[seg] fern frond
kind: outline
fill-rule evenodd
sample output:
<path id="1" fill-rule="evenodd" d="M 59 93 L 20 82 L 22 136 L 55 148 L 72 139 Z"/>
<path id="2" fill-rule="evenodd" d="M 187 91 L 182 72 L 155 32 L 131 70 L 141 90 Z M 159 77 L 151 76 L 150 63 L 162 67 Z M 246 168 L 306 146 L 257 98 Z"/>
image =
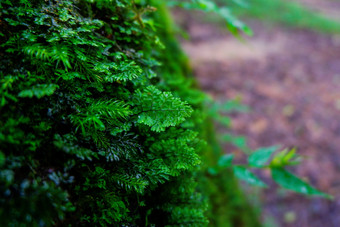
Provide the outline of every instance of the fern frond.
<path id="1" fill-rule="evenodd" d="M 60 61 L 62 62 L 66 70 L 68 68 L 72 68 L 72 67 L 69 60 L 70 54 L 68 49 L 67 46 L 63 45 L 56 45 L 58 46 L 53 46 L 51 52 L 50 56 L 51 56 L 52 61 L 57 61 L 57 65 L 58 65 Z"/>
<path id="2" fill-rule="evenodd" d="M 138 90 L 136 96 L 137 102 L 139 105 L 136 111 L 138 112 L 138 116 L 137 123 L 150 126 L 152 131 L 160 132 L 165 130 L 168 126 L 175 126 L 183 122 L 187 118 L 191 115 L 192 109 L 187 103 L 182 101 L 178 98 L 173 96 L 170 92 L 162 92 L 152 85 L 142 91 Z"/>
<path id="3" fill-rule="evenodd" d="M 59 86 L 55 84 L 39 84 L 34 86 L 29 89 L 24 90 L 19 93 L 18 96 L 24 98 L 26 97 L 31 98 L 34 96 L 40 99 L 41 98 L 45 96 L 49 96 L 52 95 Z"/>
<path id="4" fill-rule="evenodd" d="M 123 102 L 122 101 L 102 100 L 97 100 L 92 103 L 87 110 L 90 113 L 94 113 L 99 115 L 105 118 L 118 119 L 124 119 L 132 113 L 128 106 Z"/>
<path id="5" fill-rule="evenodd" d="M 145 166 L 145 170 L 146 176 L 145 178 L 149 181 L 151 185 L 155 185 L 161 183 L 161 184 L 169 180 L 170 176 L 172 176 L 170 168 L 165 164 L 163 159 L 155 159 L 147 163 L 141 163 L 141 166 Z"/>
<path id="6" fill-rule="evenodd" d="M 65 68 L 71 68 L 71 65 L 69 59 L 70 54 L 68 48 L 64 45 L 59 45 L 50 47 L 44 46 L 38 43 L 29 46 L 25 46 L 23 49 L 26 54 L 33 58 L 35 58 L 39 60 L 56 62 L 57 66 L 61 60 Z"/>
<path id="7" fill-rule="evenodd" d="M 57 70 L 55 74 L 60 78 L 64 80 L 72 80 L 77 78 L 85 80 L 87 78 L 84 75 L 78 72 L 67 72 L 64 70 Z"/>
<path id="8" fill-rule="evenodd" d="M 98 73 L 103 74 L 104 81 L 112 83 L 115 82 L 120 81 L 127 82 L 125 81 L 130 81 L 139 77 L 142 73 L 143 72 L 141 68 L 133 61 L 120 61 L 122 62 L 118 62 L 118 64 L 113 62 L 109 63 L 98 63 L 93 67 L 94 71 Z"/>
<path id="9" fill-rule="evenodd" d="M 83 135 L 85 135 L 89 132 L 94 131 L 100 130 L 98 131 L 103 131 L 106 129 L 105 125 L 99 116 L 94 115 L 90 115 L 86 113 L 77 113 L 79 114 L 71 115 L 70 118 L 71 122 L 76 126 L 76 130 L 79 130 L 79 127 L 81 130 Z"/>
<path id="10" fill-rule="evenodd" d="M 121 134 L 114 139 L 110 141 L 110 146 L 106 150 L 102 152 L 104 157 L 106 157 L 107 161 L 118 161 L 121 159 L 129 160 L 133 158 L 138 153 L 142 153 L 143 151 L 141 146 L 138 142 L 137 140 L 137 136 L 136 136 L 129 134 Z"/>
<path id="11" fill-rule="evenodd" d="M 93 102 L 90 106 L 79 113 L 75 114 L 70 117 L 72 123 L 76 125 L 77 129 L 81 129 L 82 133 L 85 134 L 89 131 L 97 131 L 95 130 L 103 131 L 109 126 L 113 126 L 119 124 L 121 119 L 126 119 L 132 113 L 128 106 L 124 102 L 120 101 L 102 100 L 93 101 Z"/>
<path id="12" fill-rule="evenodd" d="M 119 63 L 117 72 L 114 74 L 105 78 L 107 81 L 112 82 L 113 80 L 118 81 L 122 81 L 127 82 L 125 81 L 130 81 L 139 77 L 142 73 L 142 69 L 133 61 L 129 62 L 121 62 Z"/>
<path id="13" fill-rule="evenodd" d="M 43 60 L 45 61 L 52 57 L 52 54 L 49 47 L 44 46 L 38 43 L 34 44 L 29 46 L 23 47 L 23 51 L 28 55 L 33 58 L 37 58 L 39 60 Z"/>
<path id="14" fill-rule="evenodd" d="M 113 176 L 112 176 L 111 180 L 127 191 L 134 191 L 141 194 L 142 193 L 143 193 L 145 189 L 148 185 L 149 184 L 148 181 L 144 180 L 140 175 L 135 176 L 131 176 L 124 174 L 117 174 Z"/>
<path id="15" fill-rule="evenodd" d="M 70 134 L 61 136 L 57 133 L 54 137 L 54 144 L 56 147 L 69 154 L 74 155 L 79 158 L 79 159 L 84 160 L 86 159 L 91 161 L 94 157 L 98 159 L 98 154 L 89 149 L 81 147 L 77 144 L 76 143 L 76 138 Z"/>
<path id="16" fill-rule="evenodd" d="M 191 169 L 201 163 L 201 160 L 198 154 L 195 153 L 195 149 L 187 144 L 187 143 L 180 138 L 176 139 L 163 140 L 153 143 L 150 149 L 155 156 L 157 156 L 161 153 L 166 152 L 165 159 L 164 157 L 164 162 L 168 167 L 171 170 L 170 173 L 173 176 L 178 176 L 183 170 L 187 170 Z"/>
<path id="17" fill-rule="evenodd" d="M 165 166 L 170 170 L 166 173 L 171 176 L 177 176 L 181 174 L 185 170 L 191 170 L 201 163 L 201 160 L 199 156 L 196 152 L 197 147 L 201 144 L 199 139 L 197 139 L 197 133 L 193 131 L 189 130 L 182 130 L 171 128 L 162 133 L 162 134 L 157 141 L 150 140 L 148 144 L 150 151 L 148 154 L 149 159 L 158 160 L 156 159 L 162 158 L 160 166 Z"/>
<path id="18" fill-rule="evenodd" d="M 98 130 L 91 132 L 90 136 L 91 136 L 94 142 L 98 148 L 104 148 L 104 149 L 109 147 L 110 145 L 110 140 L 107 135 L 103 132 Z"/>

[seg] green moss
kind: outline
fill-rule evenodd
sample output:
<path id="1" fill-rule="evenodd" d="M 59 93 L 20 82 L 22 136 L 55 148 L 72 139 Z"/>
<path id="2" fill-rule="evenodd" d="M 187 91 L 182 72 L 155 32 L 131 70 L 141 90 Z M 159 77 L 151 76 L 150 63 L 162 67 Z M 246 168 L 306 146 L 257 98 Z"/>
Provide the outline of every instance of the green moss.
<path id="1" fill-rule="evenodd" d="M 238 185 L 238 183 L 232 172 L 227 170 L 215 175 L 210 175 L 208 169 L 217 165 L 217 162 L 223 153 L 216 139 L 212 120 L 207 115 L 207 111 L 204 102 L 207 97 L 199 90 L 196 82 L 192 76 L 187 57 L 183 53 L 179 46 L 174 33 L 172 21 L 165 7 L 158 7 L 160 17 L 156 20 L 160 22 L 164 20 L 163 24 L 168 24 L 165 29 L 160 30 L 160 34 L 161 40 L 166 47 L 162 55 L 164 60 L 161 62 L 168 62 L 161 68 L 162 75 L 170 78 L 163 80 L 168 83 L 165 87 L 171 88 L 174 92 L 194 106 L 196 111 L 192 116 L 190 125 L 194 125 L 199 134 L 200 138 L 207 142 L 200 150 L 200 154 L 203 161 L 199 170 L 195 175 L 198 182 L 198 189 L 203 195 L 208 205 L 206 213 L 209 220 L 209 226 L 239 226 L 252 227 L 261 226 L 258 220 L 258 217 L 254 209 L 247 202 Z"/>
<path id="2" fill-rule="evenodd" d="M 66 226 L 206 226 L 209 218 L 212 224 L 221 225 L 217 218 L 222 218 L 226 226 L 241 223 L 247 218 L 248 207 L 239 191 L 235 191 L 236 181 L 216 178 L 212 180 L 205 176 L 207 166 L 201 162 L 219 154 L 207 154 L 211 151 L 204 141 L 211 132 L 206 130 L 205 113 L 202 106 L 205 95 L 198 89 L 189 69 L 187 60 L 174 37 L 170 18 L 162 1 L 99 0 L 84 0 L 75 2 L 70 0 L 49 1 L 37 0 L 33 1 L 23 0 L 14 2 L 5 0 L 0 3 L 0 63 L 1 96 L 0 109 L 0 165 L 0 221 L 2 226 L 51 226 L 55 225 Z M 227 203 L 229 209 L 245 209 L 241 217 L 228 211 L 227 220 L 223 218 L 222 201 Z M 216 195 L 222 196 L 216 201 L 210 200 Z M 225 178 L 233 178 L 227 172 Z M 203 188 L 202 182 L 210 182 Z"/>

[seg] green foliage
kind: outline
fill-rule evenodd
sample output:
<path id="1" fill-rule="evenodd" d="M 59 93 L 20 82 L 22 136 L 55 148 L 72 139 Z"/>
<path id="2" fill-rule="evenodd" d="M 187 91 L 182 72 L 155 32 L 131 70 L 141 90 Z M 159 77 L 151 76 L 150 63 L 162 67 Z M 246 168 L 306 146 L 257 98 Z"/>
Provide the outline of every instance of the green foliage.
<path id="1" fill-rule="evenodd" d="M 272 154 L 277 151 L 278 147 L 277 146 L 273 146 L 271 147 L 267 147 L 258 149 L 251 154 L 248 158 L 248 162 L 250 166 L 259 167 L 263 167 L 269 160 Z"/>
<path id="2" fill-rule="evenodd" d="M 173 30 L 167 28 L 172 28 L 171 18 L 168 17 L 168 13 L 164 11 L 164 8 L 158 8 L 159 15 L 163 15 L 163 18 L 157 18 L 157 20 L 162 20 L 166 17 L 165 29 L 160 30 L 161 39 L 165 46 L 170 47 L 172 51 L 163 50 L 162 61 L 167 63 L 162 65 L 163 87 L 168 90 L 171 89 L 173 94 L 177 96 L 182 97 L 194 108 L 194 110 L 189 121 L 182 123 L 182 127 L 195 127 L 199 133 L 199 137 L 207 141 L 208 146 L 203 143 L 198 143 L 196 149 L 200 151 L 201 160 L 200 171 L 195 173 L 198 191 L 202 193 L 204 201 L 200 203 L 200 207 L 205 210 L 205 215 L 209 221 L 209 226 L 239 226 L 256 227 L 260 226 L 257 215 L 248 203 L 238 186 L 232 172 L 227 170 L 217 172 L 216 165 L 223 152 L 217 143 L 215 134 L 210 116 L 211 105 L 215 105 L 215 101 L 206 103 L 208 97 L 198 90 L 195 81 L 191 77 L 190 71 L 188 68 L 188 61 L 181 51 L 177 42 L 173 35 Z M 184 190 L 176 184 L 166 185 L 178 195 L 182 195 Z M 187 200 L 184 195 L 182 203 L 186 204 Z M 169 188 L 165 188 L 163 193 L 167 194 Z M 174 77 L 174 75 L 185 75 L 185 77 Z M 210 174 L 214 169 L 217 174 Z M 171 203 L 169 194 L 164 197 L 168 198 Z M 186 226 L 195 225 L 189 222 Z M 188 181 L 187 186 L 194 183 Z M 199 226 L 204 226 L 204 224 L 200 224 Z M 207 204 L 208 207 L 203 207 Z"/>
<path id="3" fill-rule="evenodd" d="M 167 225 L 204 226 L 208 223 L 205 214 L 207 207 L 203 197 L 197 192 L 194 176 L 201 162 L 198 152 L 204 147 L 198 131 L 197 122 L 202 120 L 199 107 L 203 94 L 193 87 L 194 83 L 182 69 L 174 70 L 161 65 L 166 63 L 166 54 L 177 41 L 166 42 L 172 34 L 164 33 L 163 26 L 170 31 L 166 10 L 163 2 L 152 1 L 102 0 L 83 0 L 79 1 L 65 0 L 47 1 L 40 0 L 0 1 L 0 78 L 1 82 L 0 123 L 0 186 L 0 226 L 13 226 L 90 225 L 99 226 L 163 226 Z M 185 58 L 177 48 L 173 55 L 183 59 L 174 59 L 171 64 L 178 65 Z"/>
<path id="4" fill-rule="evenodd" d="M 215 1 L 221 4 L 227 4 L 232 12 L 239 17 L 243 17 L 254 18 L 259 19 L 268 23 L 278 23 L 283 24 L 294 27 L 310 29 L 322 32 L 329 33 L 340 33 L 340 22 L 332 19 L 325 15 L 311 10 L 296 2 L 291 1 L 277 0 L 243 0 L 239 1 L 229 0 L 217 0 Z"/>
<path id="5" fill-rule="evenodd" d="M 270 169 L 272 173 L 272 179 L 284 188 L 307 195 L 315 196 L 319 196 L 327 198 L 333 197 L 316 189 L 296 176 L 286 171 L 286 166 L 296 165 L 300 163 L 302 159 L 296 152 L 295 148 L 289 150 L 287 149 L 277 152 L 279 148 L 278 146 L 260 148 L 254 151 L 253 151 L 248 147 L 246 138 L 242 136 L 235 136 L 230 133 L 223 135 L 222 139 L 238 148 L 247 155 L 247 165 L 237 165 L 233 164 L 234 154 L 229 154 L 219 155 L 217 162 L 207 169 L 209 173 L 216 176 L 221 172 L 231 168 L 237 178 L 252 185 L 262 187 L 266 187 L 268 186 L 251 171 L 252 168 L 263 169 Z M 229 123 L 231 121 L 229 117 L 223 114 L 234 111 L 244 111 L 249 109 L 241 104 L 240 100 L 233 100 L 229 101 L 224 104 L 214 103 L 209 99 L 208 104 L 210 109 L 208 113 L 217 123 L 224 123 L 226 118 Z M 229 124 L 223 124 L 228 127 L 229 127 Z"/>
<path id="6" fill-rule="evenodd" d="M 227 167 L 231 166 L 234 156 L 233 154 L 226 154 L 222 156 L 221 156 L 218 161 L 217 166 L 223 168 L 223 167 Z"/>
<path id="7" fill-rule="evenodd" d="M 209 220 L 215 226 L 227 226 L 241 224 L 245 226 L 259 226 L 256 217 L 242 196 L 231 171 L 220 172 L 231 166 L 232 157 L 225 156 L 220 159 L 220 150 L 212 152 L 203 140 L 214 141 L 210 122 L 206 120 L 207 111 L 203 110 L 204 94 L 198 90 L 187 66 L 187 61 L 173 36 L 172 24 L 163 1 L 141 0 L 136 1 L 120 0 L 57 0 L 9 1 L 0 1 L 0 78 L 1 84 L 0 119 L 0 226 L 7 226 L 171 226 L 206 226 Z M 275 168 L 291 162 L 294 155 L 288 152 L 275 158 Z M 207 1 L 193 1 L 195 5 L 206 11 L 217 10 L 214 4 Z M 245 168 L 235 167 L 237 176 L 251 176 Z M 246 29 L 236 22 L 226 18 L 232 28 Z M 228 103 L 226 111 L 236 107 L 235 103 Z M 237 213 L 242 208 L 242 214 Z"/>
<path id="8" fill-rule="evenodd" d="M 139 89 L 137 92 L 135 104 L 136 102 L 141 108 L 138 113 L 138 123 L 143 124 L 150 126 L 152 131 L 160 132 L 165 130 L 168 126 L 175 126 L 182 122 L 191 115 L 192 109 L 178 98 L 174 97 L 170 92 L 162 92 L 153 86 L 147 86 L 142 93 Z"/>
<path id="9" fill-rule="evenodd" d="M 244 167 L 238 166 L 234 166 L 233 169 L 234 173 L 237 178 L 245 181 L 250 184 L 261 187 L 266 187 L 266 184 L 263 182 L 257 177 L 251 171 Z"/>
<path id="10" fill-rule="evenodd" d="M 318 190 L 311 186 L 306 182 L 300 179 L 296 176 L 290 173 L 282 168 L 272 168 L 271 170 L 272 176 L 275 182 L 279 184 L 279 185 L 283 187 L 303 194 L 310 195 L 320 196 L 328 198 L 332 198 L 333 197 L 329 195 Z"/>
<path id="11" fill-rule="evenodd" d="M 249 170 L 252 168 L 266 169 L 266 168 L 270 169 L 272 175 L 272 179 L 280 186 L 287 189 L 303 194 L 313 196 L 319 196 L 327 198 L 332 198 L 332 196 L 322 192 L 313 187 L 309 183 L 305 182 L 298 177 L 288 172 L 286 169 L 287 166 L 299 164 L 302 158 L 296 154 L 296 149 L 294 148 L 290 150 L 286 149 L 281 151 L 274 155 L 274 153 L 278 151 L 278 146 L 273 146 L 271 147 L 261 148 L 252 153 L 248 157 L 248 165 L 232 165 L 232 155 L 227 155 L 223 156 L 219 159 L 218 166 L 220 168 L 215 168 L 210 171 L 216 174 L 220 171 L 222 171 L 226 168 L 232 168 L 234 173 L 237 178 L 246 182 L 252 185 L 263 187 L 268 186 L 263 182 L 253 173 Z"/>
<path id="12" fill-rule="evenodd" d="M 258 214 L 253 207 L 249 205 L 238 185 L 235 177 L 231 168 L 232 167 L 233 155 L 229 154 L 223 154 L 223 152 L 217 143 L 216 136 L 213 131 L 212 123 L 207 119 L 203 132 L 206 133 L 205 137 L 211 146 L 202 153 L 204 161 L 201 173 L 198 177 L 200 190 L 207 196 L 209 208 L 207 212 L 210 226 L 226 226 L 224 227 L 238 226 L 257 227 L 261 226 L 258 219 Z"/>
<path id="13" fill-rule="evenodd" d="M 18 97 L 24 98 L 26 97 L 31 98 L 34 96 L 38 98 L 39 99 L 45 96 L 49 96 L 53 94 L 58 87 L 58 85 L 54 84 L 37 84 L 29 89 L 21 91 L 18 95 Z"/>
<path id="14" fill-rule="evenodd" d="M 216 15 L 224 20 L 227 27 L 231 33 L 237 36 L 239 35 L 239 31 L 241 31 L 248 35 L 252 35 L 252 30 L 244 23 L 232 14 L 232 12 L 229 7 L 219 6 L 213 1 L 211 0 L 187 0 L 181 1 L 171 0 L 168 4 L 168 5 L 173 6 L 178 6 L 182 7 L 186 9 L 203 11 L 207 13 L 212 13 Z"/>
<path id="15" fill-rule="evenodd" d="M 283 150 L 274 156 L 270 164 L 270 166 L 277 167 L 282 167 L 290 165 L 295 165 L 299 164 L 302 158 L 296 154 L 296 149 L 294 148 L 290 150 L 286 149 Z"/>

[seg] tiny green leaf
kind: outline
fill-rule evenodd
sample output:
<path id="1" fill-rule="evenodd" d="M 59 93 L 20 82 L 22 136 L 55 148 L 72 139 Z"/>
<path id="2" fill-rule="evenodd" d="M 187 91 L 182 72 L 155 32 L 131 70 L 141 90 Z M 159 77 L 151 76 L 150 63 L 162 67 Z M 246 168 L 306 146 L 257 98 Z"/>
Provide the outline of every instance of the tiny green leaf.
<path id="1" fill-rule="evenodd" d="M 227 154 L 222 156 L 221 156 L 218 161 L 217 165 L 220 167 L 227 167 L 231 166 L 234 156 L 234 154 Z"/>
<path id="2" fill-rule="evenodd" d="M 237 178 L 246 182 L 253 185 L 261 187 L 266 187 L 267 185 L 256 176 L 250 171 L 247 168 L 239 166 L 234 166 L 233 169 L 234 173 Z"/>
<path id="3" fill-rule="evenodd" d="M 267 163 L 271 156 L 278 148 L 278 146 L 273 146 L 271 147 L 266 147 L 257 149 L 256 151 L 249 156 L 248 161 L 249 165 L 256 167 L 262 167 Z"/>
<path id="4" fill-rule="evenodd" d="M 324 197 L 330 199 L 332 198 L 332 196 L 322 192 L 312 186 L 291 173 L 287 171 L 282 168 L 272 168 L 271 171 L 272 177 L 275 182 L 284 188 L 300 193 L 307 195 L 312 195 Z"/>
<path id="5" fill-rule="evenodd" d="M 302 158 L 296 154 L 296 148 L 294 148 L 290 150 L 286 149 L 282 151 L 275 155 L 270 164 L 271 167 L 277 167 L 275 168 L 282 167 L 289 165 L 294 165 L 299 164 Z"/>
<path id="6" fill-rule="evenodd" d="M 296 148 L 294 148 L 290 150 L 284 157 L 282 161 L 285 163 L 289 163 L 291 159 L 292 160 L 295 156 L 296 158 Z"/>

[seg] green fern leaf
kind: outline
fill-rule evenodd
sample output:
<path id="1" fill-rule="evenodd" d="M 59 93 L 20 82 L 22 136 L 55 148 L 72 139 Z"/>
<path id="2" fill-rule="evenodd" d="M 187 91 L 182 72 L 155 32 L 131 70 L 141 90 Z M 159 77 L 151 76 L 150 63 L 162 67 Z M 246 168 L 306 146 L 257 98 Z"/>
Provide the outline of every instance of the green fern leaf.
<path id="1" fill-rule="evenodd" d="M 133 158 L 137 153 L 141 153 L 143 152 L 142 147 L 138 144 L 137 140 L 137 136 L 133 136 L 132 134 L 122 134 L 118 136 L 117 135 L 117 139 L 111 140 L 110 147 L 108 147 L 105 151 L 104 149 L 101 153 L 107 160 L 108 161 L 118 161 L 122 159 L 128 160 Z"/>
<path id="2" fill-rule="evenodd" d="M 128 106 L 124 102 L 120 101 L 103 100 L 93 101 L 93 102 L 90 106 L 79 113 L 75 114 L 71 116 L 71 120 L 77 127 L 77 129 L 81 129 L 84 135 L 89 131 L 97 131 L 95 130 L 104 131 L 108 126 L 112 126 L 119 125 L 121 119 L 124 119 L 132 113 Z"/>
<path id="3" fill-rule="evenodd" d="M 37 43 L 36 44 L 24 47 L 23 50 L 26 54 L 33 58 L 36 58 L 40 60 L 48 60 L 52 55 L 48 47 L 43 46 Z"/>
<path id="4" fill-rule="evenodd" d="M 137 78 L 141 75 L 142 71 L 142 69 L 138 66 L 134 63 L 136 62 L 130 61 L 132 62 L 120 62 L 119 66 L 118 67 L 117 73 L 113 75 L 113 78 L 117 81 L 130 81 Z M 106 78 L 107 80 L 110 78 Z"/>
<path id="5" fill-rule="evenodd" d="M 56 134 L 54 140 L 55 138 L 54 144 L 56 147 L 69 154 L 74 155 L 79 158 L 79 159 L 84 160 L 86 159 L 91 161 L 93 158 L 94 157 L 98 159 L 98 154 L 89 149 L 81 147 L 78 147 L 80 146 L 76 144 L 76 139 L 74 136 L 67 134 L 62 137 L 58 134 Z"/>
<path id="6" fill-rule="evenodd" d="M 119 174 L 112 176 L 112 180 L 116 182 L 119 186 L 123 188 L 127 191 L 135 191 L 138 193 L 143 193 L 148 183 L 147 181 L 141 178 L 141 176 L 131 176 L 124 174 Z"/>
<path id="7" fill-rule="evenodd" d="M 122 82 L 130 81 L 139 77 L 142 73 L 143 72 L 141 68 L 133 61 L 129 62 L 130 61 L 122 61 L 117 64 L 113 62 L 111 63 L 97 63 L 94 68 L 95 71 L 105 75 L 103 77 L 106 82 L 110 82 L 111 83 L 119 81 L 124 81 Z"/>
<path id="8" fill-rule="evenodd" d="M 152 131 L 160 132 L 165 130 L 168 126 L 175 126 L 183 122 L 187 118 L 191 115 L 192 109 L 187 103 L 182 101 L 178 98 L 174 97 L 170 92 L 162 92 L 153 86 L 149 86 L 142 92 L 138 90 L 137 93 L 137 100 L 140 104 L 138 110 L 138 123 L 150 126 Z"/>
<path id="9" fill-rule="evenodd" d="M 59 86 L 55 84 L 39 84 L 34 86 L 29 89 L 21 91 L 18 95 L 19 97 L 26 98 L 26 97 L 31 98 L 34 96 L 40 99 L 41 98 L 45 96 L 49 96 L 52 95 Z"/>
<path id="10" fill-rule="evenodd" d="M 58 65 L 60 61 L 62 62 L 65 68 L 71 68 L 71 65 L 69 60 L 69 56 L 70 54 L 68 49 L 67 46 L 63 45 L 59 45 L 51 47 L 47 47 L 37 43 L 33 45 L 27 46 L 23 48 L 24 52 L 25 53 L 31 57 L 36 59 L 45 61 L 49 60 L 56 63 Z"/>
<path id="11" fill-rule="evenodd" d="M 69 60 L 69 56 L 70 54 L 68 49 L 65 45 L 63 46 L 59 45 L 57 46 L 53 46 L 52 50 L 51 51 L 51 57 L 52 61 L 57 61 L 57 66 L 61 60 L 65 68 L 71 68 L 71 65 Z"/>
<path id="12" fill-rule="evenodd" d="M 201 160 L 199 156 L 195 151 L 195 146 L 200 141 L 196 138 L 197 134 L 190 130 L 181 130 L 169 129 L 156 141 L 151 144 L 150 149 L 150 158 L 155 159 L 160 156 L 163 157 L 163 161 L 169 170 L 169 175 L 174 176 L 178 176 L 181 172 L 185 170 L 189 170 L 201 163 Z"/>

